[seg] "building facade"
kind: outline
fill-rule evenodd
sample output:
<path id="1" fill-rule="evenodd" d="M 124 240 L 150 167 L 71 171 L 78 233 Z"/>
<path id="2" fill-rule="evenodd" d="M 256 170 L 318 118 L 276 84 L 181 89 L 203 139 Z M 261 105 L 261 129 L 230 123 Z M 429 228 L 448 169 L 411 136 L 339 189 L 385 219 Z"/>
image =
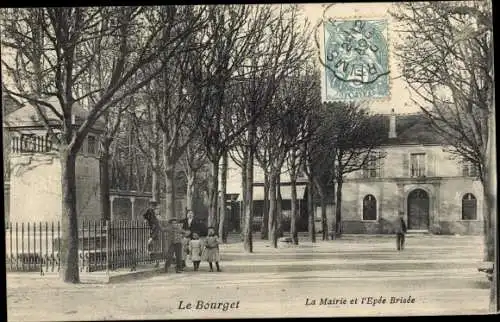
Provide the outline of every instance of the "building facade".
<path id="1" fill-rule="evenodd" d="M 448 148 L 435 133 L 423 115 L 419 114 L 395 115 L 388 115 L 388 139 L 386 144 L 379 149 L 384 158 L 373 160 L 365 169 L 347 174 L 343 187 L 342 214 L 342 227 L 344 233 L 391 233 L 393 221 L 402 214 L 410 231 L 422 231 L 438 234 L 481 234 L 483 214 L 483 192 L 477 167 L 451 153 Z"/>
<path id="2" fill-rule="evenodd" d="M 427 232 L 434 234 L 481 234 L 483 229 L 483 191 L 479 176 L 478 169 L 451 152 L 449 148 L 433 130 L 428 120 L 421 114 L 393 114 L 386 115 L 386 143 L 378 149 L 379 155 L 365 169 L 347 174 L 344 179 L 342 194 L 342 232 L 350 234 L 386 234 L 393 233 L 394 222 L 399 215 L 403 215 L 410 231 Z M 321 229 L 320 207 L 317 200 L 307 201 L 307 182 L 304 177 L 299 183 L 298 194 L 300 213 L 299 223 L 302 231 L 307 230 L 307 202 L 314 202 L 316 231 Z M 262 206 L 264 174 L 259 165 L 254 166 L 254 217 L 256 221 L 264 215 Z M 234 163 L 229 166 L 228 193 L 239 195 L 237 200 L 241 200 L 241 170 Z M 289 176 L 284 168 L 281 177 L 283 205 L 283 218 L 287 218 L 290 209 Z M 335 224 L 335 208 L 330 202 L 326 207 L 329 232 Z"/>
<path id="3" fill-rule="evenodd" d="M 45 123 L 40 117 L 35 107 L 29 104 L 24 104 L 4 118 L 3 124 L 4 130 L 8 132 L 9 142 L 9 199 L 9 222 L 50 222 L 60 220 L 62 213 L 61 165 L 56 141 L 48 135 Z M 99 136 L 102 132 L 104 127 L 103 121 L 99 120 L 89 133 L 76 159 L 76 175 L 77 211 L 80 220 L 100 220 L 101 216 L 99 155 L 98 157 Z M 59 119 L 51 110 L 42 110 L 51 129 L 56 135 L 60 132 Z M 88 112 L 75 103 L 72 122 L 75 127 L 81 125 Z M 57 109 L 61 110 L 57 99 L 53 97 L 46 100 Z"/>

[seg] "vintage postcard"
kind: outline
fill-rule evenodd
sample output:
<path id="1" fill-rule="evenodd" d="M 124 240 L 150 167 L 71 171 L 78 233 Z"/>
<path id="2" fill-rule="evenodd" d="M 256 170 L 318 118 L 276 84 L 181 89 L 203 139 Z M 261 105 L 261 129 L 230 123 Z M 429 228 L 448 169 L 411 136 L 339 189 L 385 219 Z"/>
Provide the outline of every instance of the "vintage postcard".
<path id="1" fill-rule="evenodd" d="M 2 8 L 0 14 L 7 317 L 9 321 L 72 321 L 292 317 L 341 317 L 488 314 L 498 312 L 498 228 L 492 1 L 478 1 L 250 4 Z"/>

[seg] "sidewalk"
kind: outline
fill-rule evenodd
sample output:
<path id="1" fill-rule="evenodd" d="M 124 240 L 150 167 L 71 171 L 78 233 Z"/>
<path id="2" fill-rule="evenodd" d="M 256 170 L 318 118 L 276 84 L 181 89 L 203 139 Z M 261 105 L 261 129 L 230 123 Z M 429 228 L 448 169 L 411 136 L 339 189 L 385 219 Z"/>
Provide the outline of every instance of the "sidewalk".
<path id="1" fill-rule="evenodd" d="M 79 272 L 80 282 L 83 284 L 102 284 L 122 282 L 132 280 L 136 280 L 153 276 L 160 274 L 163 271 L 164 263 L 160 262 L 160 266 L 156 268 L 154 264 L 137 265 L 137 269 L 133 271 L 129 268 L 122 268 L 107 272 L 106 271 L 88 272 Z M 43 276 L 38 272 L 7 272 L 7 281 L 16 284 L 24 284 L 29 282 L 33 282 L 41 280 L 46 280 L 55 283 L 60 283 L 59 272 L 45 272 Z"/>
<path id="2" fill-rule="evenodd" d="M 254 240 L 254 253 L 244 253 L 242 242 L 224 244 L 220 246 L 223 270 L 227 273 L 243 274 L 255 272 L 260 273 L 277 273 L 284 274 L 300 269 L 304 270 L 329 271 L 334 270 L 341 272 L 353 271 L 362 267 L 364 271 L 375 274 L 380 271 L 389 272 L 393 271 L 406 272 L 423 268 L 437 270 L 450 270 L 458 264 L 466 275 L 477 273 L 477 269 L 481 264 L 480 256 L 474 259 L 470 257 L 471 252 L 480 254 L 482 247 L 482 240 L 480 236 L 470 236 L 466 239 L 449 236 L 411 236 L 407 242 L 407 249 L 402 252 L 395 251 L 394 239 L 389 239 L 384 235 L 378 235 L 374 237 L 354 235 L 344 235 L 342 239 L 312 242 L 301 240 L 299 245 L 289 245 L 273 248 L 267 240 Z M 125 268 L 110 271 L 86 272 L 80 272 L 80 279 L 82 284 L 100 284 L 117 283 L 153 277 L 161 274 L 164 266 L 164 261 L 160 261 L 158 268 L 153 264 L 139 265 L 135 271 Z M 24 272 L 9 272 L 7 275 L 9 283 L 22 284 L 42 280 L 59 281 L 58 273 L 46 273 L 42 276 L 37 272 L 30 273 Z M 188 271 L 192 268 L 192 264 L 188 261 Z M 450 251 L 450 247 L 456 251 Z"/>
<path id="3" fill-rule="evenodd" d="M 348 240 L 319 242 L 315 244 L 303 242 L 297 247 L 278 249 L 271 248 L 268 241 L 255 240 L 253 254 L 243 253 L 241 243 L 221 245 L 221 272 L 209 272 L 208 264 L 203 262 L 198 272 L 194 272 L 190 262 L 184 273 L 160 273 L 162 267 L 158 268 L 142 266 L 135 272 L 120 270 L 110 272 L 111 283 L 104 283 L 105 273 L 81 273 L 82 284 L 64 284 L 55 274 L 7 273 L 7 299 L 9 321 L 56 321 L 136 319 L 176 319 L 276 317 L 383 315 L 483 313 L 488 309 L 489 283 L 484 274 L 477 271 L 476 265 L 482 258 L 480 250 L 482 241 L 480 237 L 459 238 L 412 236 L 405 251 L 396 252 L 394 240 L 385 238 L 356 238 L 354 242 Z M 362 298 L 367 296 L 384 298 L 412 296 L 417 301 L 410 305 L 380 305 L 374 306 L 358 305 L 335 306 L 327 305 L 306 305 L 308 300 L 330 298 Z M 238 311 L 180 309 L 180 302 L 196 304 L 200 301 L 241 301 Z"/>

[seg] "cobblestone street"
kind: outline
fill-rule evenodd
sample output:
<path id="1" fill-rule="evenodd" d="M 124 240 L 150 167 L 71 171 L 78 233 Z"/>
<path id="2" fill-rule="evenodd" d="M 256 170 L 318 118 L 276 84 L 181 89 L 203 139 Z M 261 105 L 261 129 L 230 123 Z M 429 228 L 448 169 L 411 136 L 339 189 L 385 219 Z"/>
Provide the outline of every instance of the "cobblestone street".
<path id="1" fill-rule="evenodd" d="M 254 242 L 254 254 L 243 254 L 241 242 L 222 246 L 222 272 L 208 272 L 208 264 L 203 262 L 199 272 L 193 272 L 190 265 L 183 274 L 163 274 L 148 278 L 115 284 L 93 284 L 65 285 L 52 276 L 41 277 L 34 274 L 11 274 L 7 276 L 8 321 L 143 319 L 258 317 L 337 316 L 368 315 L 419 315 L 488 313 L 489 284 L 485 276 L 477 271 L 482 255 L 482 241 L 479 236 L 408 236 L 406 249 L 402 252 L 396 252 L 394 239 L 387 237 L 346 236 L 341 240 L 311 243 L 304 240 L 298 247 L 274 249 L 259 240 Z"/>

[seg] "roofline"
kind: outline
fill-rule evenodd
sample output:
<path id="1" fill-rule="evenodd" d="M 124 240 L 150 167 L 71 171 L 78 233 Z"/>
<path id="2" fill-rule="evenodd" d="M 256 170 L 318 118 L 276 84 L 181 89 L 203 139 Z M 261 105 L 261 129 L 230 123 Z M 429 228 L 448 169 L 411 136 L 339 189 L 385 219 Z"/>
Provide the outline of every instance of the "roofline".
<path id="1" fill-rule="evenodd" d="M 43 125 L 31 125 L 11 126 L 6 126 L 4 123 L 3 128 L 6 129 L 11 130 L 15 129 L 36 130 L 42 129 L 46 129 L 47 128 Z M 98 132 L 102 133 L 105 132 L 105 129 L 99 129 L 91 127 L 89 132 Z M 51 129 L 52 128 L 60 129 L 63 127 L 59 124 L 50 124 Z M 78 129 L 79 125 L 82 125 L 80 124 L 73 124 L 74 129 Z"/>
<path id="2" fill-rule="evenodd" d="M 384 147 L 391 147 L 408 146 L 448 146 L 444 144 L 434 143 L 400 143 L 398 144 L 382 144 L 379 146 Z"/>

